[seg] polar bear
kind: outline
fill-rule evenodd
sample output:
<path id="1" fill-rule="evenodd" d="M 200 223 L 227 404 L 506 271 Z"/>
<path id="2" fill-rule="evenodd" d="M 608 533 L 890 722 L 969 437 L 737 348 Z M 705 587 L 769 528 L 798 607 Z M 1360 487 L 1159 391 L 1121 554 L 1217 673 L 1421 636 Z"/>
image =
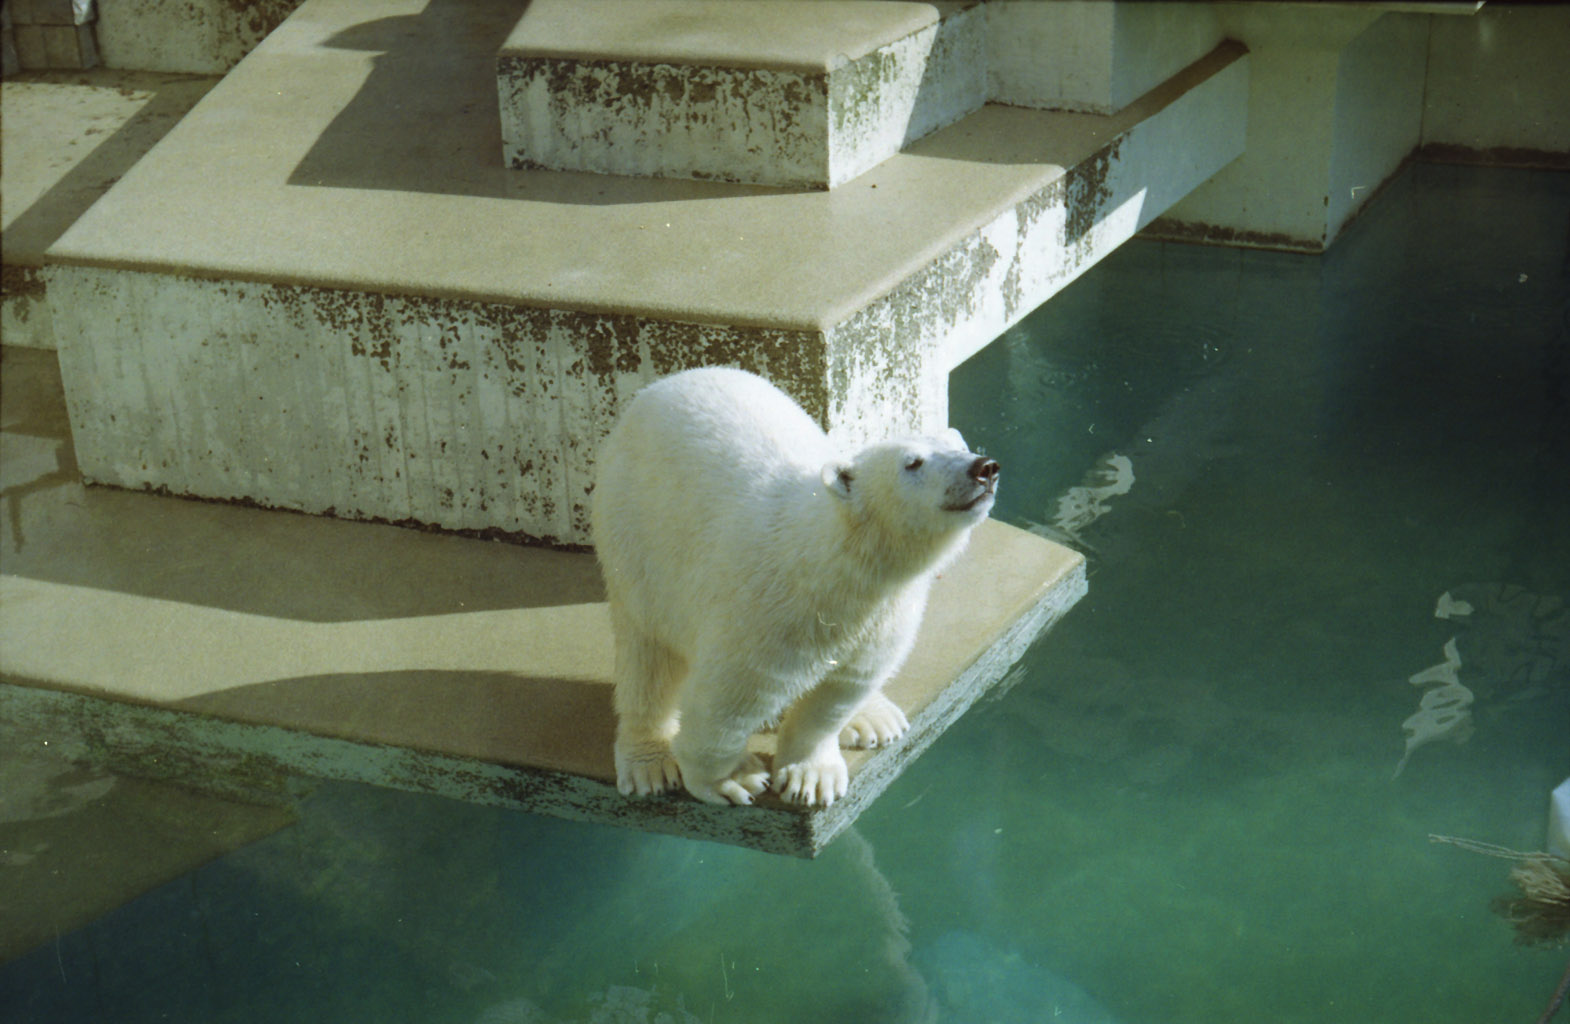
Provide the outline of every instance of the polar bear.
<path id="1" fill-rule="evenodd" d="M 969 451 L 958 433 L 880 443 L 843 460 L 819 426 L 785 394 L 758 376 L 730 368 L 703 368 L 667 376 L 635 395 L 599 452 L 592 511 L 593 539 L 604 577 L 615 638 L 616 771 L 619 790 L 626 795 L 650 795 L 683 785 L 695 797 L 714 804 L 748 804 L 770 784 L 769 771 L 746 747 L 753 732 L 779 722 L 771 785 L 789 803 L 826 806 L 846 793 L 848 774 L 840 743 L 864 748 L 892 742 L 908 728 L 904 714 L 880 692 L 914 644 L 933 576 L 958 553 L 992 506 L 1000 473 L 997 463 Z"/>

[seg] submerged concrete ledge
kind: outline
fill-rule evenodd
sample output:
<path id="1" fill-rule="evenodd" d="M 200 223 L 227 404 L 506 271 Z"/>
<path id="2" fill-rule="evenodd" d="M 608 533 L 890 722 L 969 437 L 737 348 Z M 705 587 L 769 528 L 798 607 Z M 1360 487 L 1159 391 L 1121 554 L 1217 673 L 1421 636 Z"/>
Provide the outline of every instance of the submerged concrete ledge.
<path id="1" fill-rule="evenodd" d="M 511 532 L 567 545 L 588 540 L 582 510 L 594 451 L 623 401 L 652 378 L 690 366 L 728 362 L 763 374 L 790 391 L 834 435 L 849 442 L 947 424 L 947 373 L 1241 151 L 1247 96 L 1247 54 L 1224 45 L 1113 116 L 984 107 L 830 192 L 510 169 L 502 163 L 494 60 L 517 11 L 478 0 L 393 0 L 372 10 L 350 0 L 308 0 L 49 249 L 47 281 L 83 474 L 95 482 L 363 518 Z M 290 444 L 270 443 L 276 425 Z"/>

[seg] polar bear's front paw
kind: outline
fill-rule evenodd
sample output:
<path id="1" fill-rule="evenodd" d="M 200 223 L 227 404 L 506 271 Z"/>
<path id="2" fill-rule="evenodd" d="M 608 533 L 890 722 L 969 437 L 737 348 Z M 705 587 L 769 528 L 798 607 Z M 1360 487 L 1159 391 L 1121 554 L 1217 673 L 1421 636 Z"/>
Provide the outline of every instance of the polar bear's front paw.
<path id="1" fill-rule="evenodd" d="M 623 795 L 640 797 L 655 795 L 680 787 L 682 783 L 680 770 L 667 742 L 652 740 L 640 743 L 617 742 L 615 753 L 618 789 Z"/>
<path id="2" fill-rule="evenodd" d="M 764 792 L 768 785 L 769 774 L 762 761 L 754 754 L 749 753 L 728 776 L 710 782 L 696 781 L 694 772 L 682 773 L 686 788 L 694 796 L 707 803 L 722 805 L 750 805 L 754 797 Z"/>
<path id="3" fill-rule="evenodd" d="M 839 735 L 840 746 L 852 749 L 868 749 L 886 746 L 903 735 L 910 727 L 903 710 L 881 693 L 875 693 L 863 702 Z"/>
<path id="4" fill-rule="evenodd" d="M 774 788 L 786 802 L 804 806 L 828 806 L 845 795 L 848 787 L 848 770 L 844 757 L 836 750 L 809 759 L 777 767 L 774 776 Z"/>

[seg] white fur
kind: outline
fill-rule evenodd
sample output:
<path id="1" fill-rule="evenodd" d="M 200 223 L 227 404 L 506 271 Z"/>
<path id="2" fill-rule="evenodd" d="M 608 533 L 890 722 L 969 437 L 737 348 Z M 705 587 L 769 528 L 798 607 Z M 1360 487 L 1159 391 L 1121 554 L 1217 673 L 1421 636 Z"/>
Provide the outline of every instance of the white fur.
<path id="1" fill-rule="evenodd" d="M 963 545 L 992 505 L 992 482 L 971 476 L 979 460 L 956 433 L 876 444 L 843 462 L 819 427 L 788 397 L 761 378 L 738 370 L 711 368 L 681 372 L 650 385 L 633 400 L 600 451 L 592 521 L 616 636 L 617 775 L 622 793 L 644 795 L 681 785 L 709 803 L 748 804 L 770 781 L 762 761 L 747 753 L 748 737 L 771 721 L 780 722 L 772 785 L 789 802 L 825 806 L 845 793 L 848 771 L 838 743 L 869 747 L 890 742 L 908 728 L 903 712 L 879 692 L 914 643 L 932 577 Z"/>

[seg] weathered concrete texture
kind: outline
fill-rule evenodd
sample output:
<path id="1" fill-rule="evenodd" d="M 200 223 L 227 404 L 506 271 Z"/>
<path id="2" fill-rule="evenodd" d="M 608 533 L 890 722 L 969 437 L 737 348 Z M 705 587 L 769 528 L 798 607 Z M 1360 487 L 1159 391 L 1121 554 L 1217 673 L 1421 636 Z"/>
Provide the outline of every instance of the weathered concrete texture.
<path id="1" fill-rule="evenodd" d="M 1240 151 L 1248 59 L 1237 46 L 1222 47 L 1111 117 L 988 107 L 938 131 L 834 191 L 785 191 L 740 185 L 507 169 L 498 153 L 493 52 L 517 20 L 485 3 L 409 0 L 372 18 L 348 0 L 310 0 L 49 249 L 51 296 L 83 468 L 93 480 L 369 518 L 518 533 L 569 545 L 588 542 L 583 509 L 595 449 L 617 407 L 638 385 L 684 366 L 731 362 L 776 380 L 845 443 L 946 424 L 946 373 Z"/>
<path id="2" fill-rule="evenodd" d="M 91 71 L 37 73 L 7 81 L 0 95 L 0 115 L 5 127 L 0 136 L 0 218 L 4 268 L 0 268 L 0 334 L 8 345 L 55 348 L 45 277 L 40 271 L 48 247 L 132 166 L 209 90 L 216 78 L 95 69 Z"/>
<path id="3" fill-rule="evenodd" d="M 647 3 L 539 3 L 526 13 L 499 52 L 497 70 L 504 160 L 510 167 L 742 182 L 780 187 L 831 188 L 884 161 L 907 143 L 975 110 L 986 100 L 984 17 L 979 6 L 948 4 L 943 12 L 915 4 L 818 3 L 808 16 L 791 0 L 758 0 L 741 8 L 725 0 L 655 0 Z"/>
<path id="4" fill-rule="evenodd" d="M 103 62 L 107 67 L 151 71 L 221 74 L 231 69 L 299 6 L 302 0 L 186 0 L 177 4 L 162 0 L 107 0 L 98 4 L 97 39 Z"/>
<path id="5" fill-rule="evenodd" d="M 874 300 L 842 313 L 828 331 L 830 420 L 838 423 L 848 409 L 873 410 L 877 420 L 928 431 L 947 423 L 947 373 L 1134 234 L 1242 150 L 1249 62 L 1241 46 L 1227 44 L 1112 116 L 1058 114 L 1050 142 L 1031 133 L 1032 111 L 991 105 L 965 121 L 964 132 L 935 136 L 908 149 L 912 158 L 963 159 L 966 151 L 986 150 L 1003 160 L 1063 160 L 1066 172 L 1043 181 Z"/>
<path id="6" fill-rule="evenodd" d="M 353 518 L 429 524 L 455 530 L 494 530 L 558 544 L 587 543 L 594 443 L 608 432 L 618 409 L 643 383 L 676 370 L 715 363 L 739 364 L 797 389 L 808 410 L 822 420 L 822 338 L 795 332 L 682 324 L 496 304 L 279 284 L 222 281 L 67 265 L 48 274 L 63 362 L 82 473 L 89 481 Z M 113 317 L 117 330 L 99 333 L 105 316 Z"/>
<path id="7" fill-rule="evenodd" d="M 1028 107 L 1109 114 L 1121 109 L 1218 45 L 1224 38 L 1212 5 L 1203 3 L 1107 2 L 1100 0 L 992 0 L 985 6 L 988 21 L 990 98 L 997 102 Z"/>

